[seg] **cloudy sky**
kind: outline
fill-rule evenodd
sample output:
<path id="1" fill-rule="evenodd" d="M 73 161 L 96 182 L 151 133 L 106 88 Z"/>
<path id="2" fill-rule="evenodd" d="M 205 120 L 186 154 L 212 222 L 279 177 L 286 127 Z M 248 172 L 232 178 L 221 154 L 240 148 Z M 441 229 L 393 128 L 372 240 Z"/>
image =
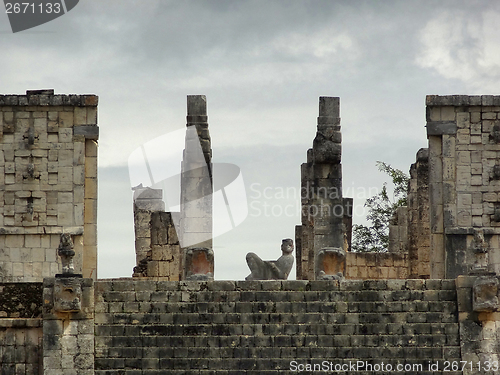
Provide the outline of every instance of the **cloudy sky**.
<path id="1" fill-rule="evenodd" d="M 28 89 L 54 88 L 56 93 L 95 94 L 99 96 L 99 278 L 131 276 L 135 260 L 131 193 L 127 164 L 130 153 L 144 142 L 185 127 L 186 94 L 206 94 L 214 161 L 239 165 L 246 187 L 250 213 L 245 221 L 233 230 L 215 239 L 216 279 L 242 279 L 249 273 L 244 258 L 251 250 L 266 259 L 277 259 L 282 238 L 294 237 L 294 226 L 301 221 L 298 215 L 300 168 L 315 135 L 319 96 L 341 96 L 344 195 L 355 197 L 356 223 L 363 223 L 363 204 L 371 189 L 380 188 L 385 178 L 375 167 L 379 159 L 407 172 L 418 149 L 426 146 L 425 117 L 425 94 L 500 94 L 500 40 L 498 27 L 500 1 L 453 1 L 305 1 L 283 0 L 247 1 L 83 0 L 67 14 L 39 27 L 12 34 L 6 13 L 0 12 L 0 93 L 22 94 Z"/>

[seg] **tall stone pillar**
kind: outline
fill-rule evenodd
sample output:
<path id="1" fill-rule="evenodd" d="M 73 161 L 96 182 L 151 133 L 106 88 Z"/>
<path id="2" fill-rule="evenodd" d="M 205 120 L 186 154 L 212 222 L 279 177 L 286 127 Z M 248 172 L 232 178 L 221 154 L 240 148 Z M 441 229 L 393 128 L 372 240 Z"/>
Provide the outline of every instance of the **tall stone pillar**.
<path id="1" fill-rule="evenodd" d="M 408 235 L 409 273 L 409 278 L 423 278 L 425 279 L 430 277 L 430 248 L 429 201 L 429 188 L 428 184 L 429 176 L 429 169 L 428 162 L 429 156 L 428 149 L 423 148 L 418 151 L 415 163 L 410 166 L 410 180 L 407 201 L 408 213 L 407 217 Z"/>
<path id="2" fill-rule="evenodd" d="M 90 375 L 94 374 L 94 292 L 93 279 L 74 277 L 67 277 L 59 275 L 63 277 L 45 278 L 43 284 L 44 288 L 43 295 L 43 375 L 61 374 Z"/>
<path id="3" fill-rule="evenodd" d="M 307 162 L 301 165 L 301 225 L 296 226 L 296 278 L 299 280 L 314 280 L 314 223 L 314 217 L 311 212 L 312 198 L 312 188 L 314 180 L 312 174 L 312 168 L 313 164 L 312 155 L 313 151 L 310 148 L 307 152 Z"/>
<path id="4" fill-rule="evenodd" d="M 212 165 L 211 160 L 212 156 L 211 143 L 208 127 L 208 121 L 206 99 L 205 95 L 188 95 L 187 100 L 187 123 L 185 147 L 182 165 L 181 190 L 181 230 L 178 234 L 180 243 L 183 249 L 183 279 L 213 279 L 214 261 L 212 246 L 212 195 L 213 191 L 212 180 Z"/>
<path id="5" fill-rule="evenodd" d="M 149 188 L 140 187 L 138 188 L 134 188 L 134 201 L 133 205 L 134 221 L 135 244 L 136 258 L 136 266 L 141 268 L 141 264 L 146 258 L 151 249 L 151 218 L 153 213 L 158 211 L 163 212 L 165 209 L 165 205 L 162 199 L 162 190 Z M 142 272 L 137 272 L 136 278 Z"/>
<path id="6" fill-rule="evenodd" d="M 319 97 L 319 113 L 316 137 L 313 142 L 313 148 L 308 151 L 307 163 L 302 165 L 301 197 L 302 201 L 302 228 L 296 231 L 302 237 L 300 241 L 301 247 L 298 253 L 297 266 L 298 279 L 326 279 L 339 277 L 339 272 L 345 273 L 345 256 L 344 219 L 346 209 L 342 195 L 341 146 L 341 139 L 339 109 L 340 97 Z"/>

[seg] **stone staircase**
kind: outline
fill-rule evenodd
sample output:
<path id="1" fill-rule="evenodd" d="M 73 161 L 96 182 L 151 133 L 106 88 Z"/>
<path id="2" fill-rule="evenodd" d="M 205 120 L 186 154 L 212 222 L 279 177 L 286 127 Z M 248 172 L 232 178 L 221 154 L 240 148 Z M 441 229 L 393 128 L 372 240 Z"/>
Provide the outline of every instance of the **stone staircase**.
<path id="1" fill-rule="evenodd" d="M 460 361 L 460 347 L 455 284 L 453 280 L 393 280 L 295 281 L 236 282 L 230 281 L 196 282 L 182 282 L 121 279 L 97 281 L 96 286 L 95 313 L 95 375 L 207 374 L 313 374 L 317 373 L 368 374 L 461 374 L 461 372 L 446 371 L 447 360 L 451 371 L 453 361 Z"/>

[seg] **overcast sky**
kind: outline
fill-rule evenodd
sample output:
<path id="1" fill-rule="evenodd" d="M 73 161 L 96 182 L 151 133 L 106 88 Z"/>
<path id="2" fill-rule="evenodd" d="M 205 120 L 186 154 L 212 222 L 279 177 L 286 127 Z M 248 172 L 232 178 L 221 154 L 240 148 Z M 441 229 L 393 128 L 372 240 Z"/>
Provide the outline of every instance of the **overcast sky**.
<path id="1" fill-rule="evenodd" d="M 362 207 L 369 188 L 380 188 L 386 177 L 376 170 L 375 161 L 381 160 L 407 172 L 419 148 L 426 147 L 425 116 L 425 94 L 500 94 L 500 38 L 498 26 L 500 1 L 291 1 L 249 1 L 83 0 L 67 14 L 39 27 L 12 34 L 6 13 L 0 12 L 0 93 L 22 94 L 28 89 L 52 88 L 59 94 L 95 94 L 99 96 L 99 255 L 98 274 L 100 278 L 130 276 L 135 262 L 132 205 L 127 159 L 133 150 L 150 140 L 185 126 L 186 94 L 203 94 L 207 96 L 214 162 L 234 163 L 241 168 L 250 207 L 247 219 L 233 230 L 215 239 L 216 279 L 242 279 L 249 273 L 245 260 L 246 253 L 252 251 L 267 259 L 277 259 L 282 238 L 294 237 L 294 225 L 301 223 L 298 213 L 299 197 L 293 194 L 300 187 L 300 168 L 315 135 L 319 96 L 337 96 L 341 97 L 343 185 L 346 196 L 355 196 L 356 222 L 363 223 Z M 267 216 L 263 209 L 266 203 L 270 208 Z"/>

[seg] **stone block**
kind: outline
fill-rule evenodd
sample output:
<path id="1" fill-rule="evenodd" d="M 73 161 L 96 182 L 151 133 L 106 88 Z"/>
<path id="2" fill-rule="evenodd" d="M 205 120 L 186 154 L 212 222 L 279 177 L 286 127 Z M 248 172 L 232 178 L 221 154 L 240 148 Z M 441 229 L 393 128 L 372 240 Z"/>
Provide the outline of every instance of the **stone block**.
<path id="1" fill-rule="evenodd" d="M 428 121 L 426 127 L 428 136 L 447 135 L 452 135 L 457 133 L 457 123 L 454 121 Z"/>
<path id="2" fill-rule="evenodd" d="M 456 137 L 458 146 L 459 145 L 468 145 L 470 142 L 470 134 L 469 129 L 458 129 L 457 133 L 457 137 Z"/>
<path id="3" fill-rule="evenodd" d="M 497 296 L 498 290 L 498 286 L 499 282 L 496 276 L 484 276 L 476 278 L 473 285 L 473 311 L 478 312 L 489 312 L 496 311 L 499 306 L 499 301 Z"/>
<path id="4" fill-rule="evenodd" d="M 427 107 L 426 110 L 426 120 L 429 121 L 440 121 L 441 119 L 441 109 L 438 107 Z"/>
<path id="5" fill-rule="evenodd" d="M 319 116 L 341 117 L 340 116 L 340 98 L 338 97 L 320 97 L 319 100 Z"/>
<path id="6" fill-rule="evenodd" d="M 206 96 L 204 95 L 188 95 L 187 98 L 187 115 L 190 116 L 206 116 L 207 114 L 207 103 Z"/>
<path id="7" fill-rule="evenodd" d="M 98 153 L 98 145 L 96 141 L 95 140 L 87 139 L 85 142 L 85 156 L 88 157 L 97 157 Z"/>
<path id="8" fill-rule="evenodd" d="M 456 120 L 456 116 L 455 109 L 453 106 L 444 106 L 442 107 L 441 108 L 441 121 L 449 121 L 451 122 Z"/>
<path id="9" fill-rule="evenodd" d="M 73 129 L 73 135 L 76 136 L 83 136 L 85 139 L 90 140 L 98 140 L 99 136 L 99 127 L 95 125 L 75 125 Z"/>

